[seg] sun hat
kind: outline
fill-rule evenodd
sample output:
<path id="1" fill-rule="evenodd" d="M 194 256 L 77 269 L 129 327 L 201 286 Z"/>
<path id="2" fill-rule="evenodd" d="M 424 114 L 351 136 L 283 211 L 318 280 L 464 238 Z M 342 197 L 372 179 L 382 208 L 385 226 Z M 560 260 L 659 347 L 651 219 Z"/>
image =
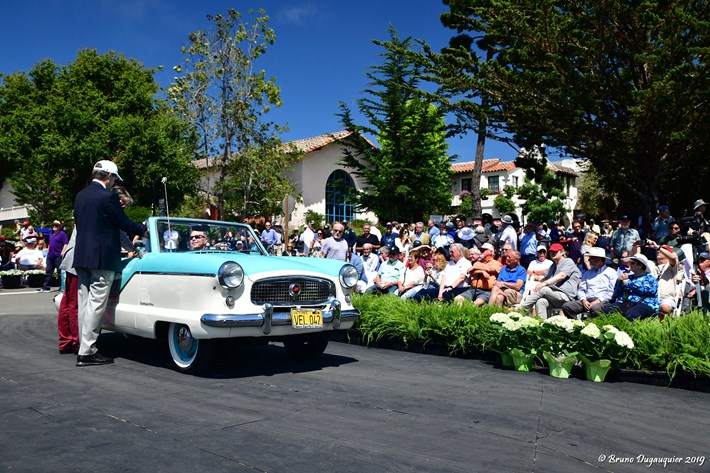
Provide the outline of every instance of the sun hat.
<path id="1" fill-rule="evenodd" d="M 501 222 L 507 224 L 511 224 L 513 223 L 513 219 L 508 215 L 504 215 L 501 219 Z"/>
<path id="2" fill-rule="evenodd" d="M 694 211 L 698 209 L 700 206 L 707 205 L 707 204 L 703 199 L 699 199 L 694 202 Z"/>
<path id="3" fill-rule="evenodd" d="M 605 248 L 597 247 L 593 247 L 586 253 L 591 257 L 596 257 L 604 259 L 606 259 L 606 253 L 604 249 Z"/>
<path id="4" fill-rule="evenodd" d="M 464 227 L 457 231 L 458 236 L 461 240 L 468 241 L 474 238 L 475 234 L 473 230 L 469 227 Z"/>
<path id="5" fill-rule="evenodd" d="M 485 233 L 485 229 L 483 226 L 479 225 L 477 226 L 476 226 L 474 231 L 475 231 L 476 234 L 483 234 Z"/>
<path id="6" fill-rule="evenodd" d="M 632 260 L 636 261 L 644 266 L 646 272 L 650 271 L 649 265 L 649 261 L 646 256 L 640 253 L 630 257 L 629 259 Z"/>
<path id="7" fill-rule="evenodd" d="M 113 162 L 108 160 L 101 160 L 95 164 L 93 170 L 104 171 L 110 174 L 114 174 L 118 180 L 123 180 L 118 173 L 117 165 Z"/>

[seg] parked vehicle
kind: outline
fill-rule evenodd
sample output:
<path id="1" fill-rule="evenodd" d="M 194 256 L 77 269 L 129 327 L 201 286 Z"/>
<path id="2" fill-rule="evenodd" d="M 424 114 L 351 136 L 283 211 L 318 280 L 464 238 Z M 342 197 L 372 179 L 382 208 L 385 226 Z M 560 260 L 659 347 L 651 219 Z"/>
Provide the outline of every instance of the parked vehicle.
<path id="1" fill-rule="evenodd" d="M 147 223 L 149 231 L 142 248 L 134 257 L 123 259 L 124 267 L 121 277 L 116 281 L 104 318 L 103 329 L 154 339 L 166 339 L 169 352 L 176 369 L 182 372 L 196 373 L 209 367 L 214 358 L 217 340 L 226 339 L 235 342 L 247 338 L 282 342 L 289 353 L 298 358 L 318 357 L 326 349 L 331 331 L 349 329 L 360 314 L 352 305 L 352 290 L 358 278 L 357 270 L 346 262 L 323 259 L 268 256 L 252 228 L 246 224 L 181 218 L 151 217 Z M 204 248 L 191 250 L 190 236 L 193 232 L 204 234 L 208 241 Z M 164 236 L 169 227 L 179 235 L 176 248 L 165 249 Z M 58 308 L 61 295 L 55 299 Z"/>

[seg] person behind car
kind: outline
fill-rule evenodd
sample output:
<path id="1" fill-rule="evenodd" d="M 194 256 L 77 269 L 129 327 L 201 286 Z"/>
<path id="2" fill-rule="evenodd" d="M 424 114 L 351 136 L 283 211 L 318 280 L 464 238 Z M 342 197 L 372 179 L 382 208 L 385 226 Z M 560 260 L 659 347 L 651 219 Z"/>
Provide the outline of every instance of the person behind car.
<path id="1" fill-rule="evenodd" d="M 205 231 L 200 229 L 193 229 L 190 234 L 189 238 L 190 242 L 190 250 L 194 251 L 207 249 L 209 247 L 208 243 L 208 239 L 207 235 Z"/>

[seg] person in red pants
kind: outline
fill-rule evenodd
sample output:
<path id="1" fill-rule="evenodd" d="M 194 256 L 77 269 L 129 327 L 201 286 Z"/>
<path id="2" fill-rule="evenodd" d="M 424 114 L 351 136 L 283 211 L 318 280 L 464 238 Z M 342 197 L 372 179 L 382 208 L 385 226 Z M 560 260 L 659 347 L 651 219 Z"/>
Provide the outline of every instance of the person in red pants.
<path id="1" fill-rule="evenodd" d="M 73 268 L 74 250 L 77 232 L 75 229 L 68 244 L 61 263 L 60 267 L 64 272 L 66 276 L 63 297 L 60 306 L 58 316 L 59 350 L 60 354 L 77 354 L 80 346 L 78 324 L 78 280 L 75 269 Z"/>

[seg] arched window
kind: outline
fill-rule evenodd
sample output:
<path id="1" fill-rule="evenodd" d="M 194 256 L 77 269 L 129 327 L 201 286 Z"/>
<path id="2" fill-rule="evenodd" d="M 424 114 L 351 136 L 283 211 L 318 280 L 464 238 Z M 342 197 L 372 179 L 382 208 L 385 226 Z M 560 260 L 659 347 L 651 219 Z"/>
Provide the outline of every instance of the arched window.
<path id="1" fill-rule="evenodd" d="M 328 222 L 347 220 L 351 221 L 353 217 L 352 195 L 356 190 L 354 182 L 351 176 L 346 172 L 342 170 L 335 170 L 329 177 L 326 184 L 326 193 L 325 200 L 326 206 L 325 215 Z"/>

